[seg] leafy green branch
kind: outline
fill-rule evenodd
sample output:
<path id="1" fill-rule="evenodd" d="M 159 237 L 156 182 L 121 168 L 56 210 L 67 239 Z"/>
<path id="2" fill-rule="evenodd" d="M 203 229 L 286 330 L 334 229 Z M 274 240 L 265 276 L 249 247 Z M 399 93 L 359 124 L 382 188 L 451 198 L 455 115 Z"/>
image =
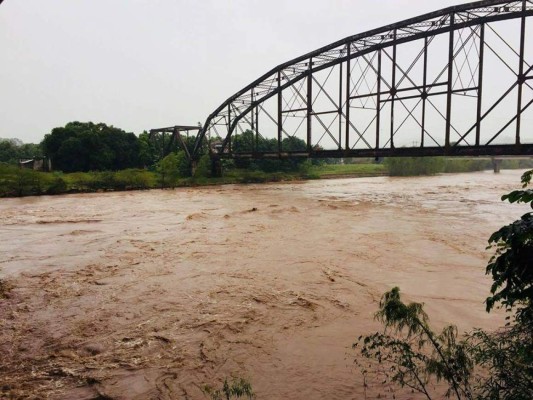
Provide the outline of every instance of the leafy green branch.
<path id="1" fill-rule="evenodd" d="M 209 396 L 213 400 L 228 400 L 236 398 L 247 398 L 251 400 L 255 397 L 251 384 L 246 380 L 242 378 L 233 378 L 230 383 L 226 378 L 221 389 L 216 389 L 208 385 L 203 388 L 204 393 Z"/>
<path id="2" fill-rule="evenodd" d="M 385 325 L 385 332 L 359 338 L 354 347 L 361 347 L 361 353 L 363 357 L 387 364 L 387 375 L 386 379 L 403 387 L 407 387 L 425 395 L 427 399 L 432 399 L 428 389 L 432 381 L 448 383 L 447 396 L 453 395 L 458 399 L 471 399 L 470 377 L 472 372 L 473 363 L 466 351 L 466 344 L 457 341 L 457 329 L 453 326 L 446 327 L 440 334 L 436 334 L 429 326 L 427 314 L 423 311 L 423 304 L 417 303 L 405 304 L 401 299 L 399 288 L 395 288 L 383 295 L 379 310 L 374 317 Z M 388 328 L 392 334 L 387 334 Z"/>
<path id="3" fill-rule="evenodd" d="M 508 225 L 503 227 L 492 235 L 489 240 L 489 249 L 494 249 L 495 253 L 487 266 L 486 273 L 492 275 L 493 283 L 491 290 L 492 296 L 486 299 L 487 311 L 491 311 L 497 303 L 501 303 L 509 312 L 516 308 L 515 315 L 516 320 L 533 320 L 533 306 L 531 300 L 533 296 L 533 212 L 524 215 L 518 220 Z M 523 203 L 530 204 L 533 208 L 533 189 L 528 189 L 523 191 L 515 191 L 501 198 L 512 203 Z M 523 175 L 522 180 L 523 185 L 526 189 L 531 181 L 533 174 L 532 170 Z"/>

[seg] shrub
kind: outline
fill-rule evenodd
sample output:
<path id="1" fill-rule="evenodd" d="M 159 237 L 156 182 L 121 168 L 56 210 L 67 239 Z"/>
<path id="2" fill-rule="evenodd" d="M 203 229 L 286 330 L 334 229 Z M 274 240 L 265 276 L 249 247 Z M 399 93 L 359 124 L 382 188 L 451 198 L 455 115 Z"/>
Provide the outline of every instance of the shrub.
<path id="1" fill-rule="evenodd" d="M 230 400 L 236 398 L 247 398 L 250 400 L 255 397 L 251 384 L 246 380 L 242 378 L 233 378 L 230 383 L 226 378 L 223 384 L 222 389 L 216 389 L 208 385 L 204 386 L 203 391 L 213 400 Z"/>
<path id="2" fill-rule="evenodd" d="M 4 175 L 2 184 L 3 190 L 3 195 L 16 196 L 24 196 L 42 194 L 48 185 L 49 180 L 47 174 L 23 168 L 13 167 L 14 168 L 4 172 L 8 172 Z"/>
<path id="3" fill-rule="evenodd" d="M 406 304 L 401 300 L 399 288 L 395 288 L 384 294 L 380 302 L 380 307 L 375 317 L 384 324 L 386 330 L 389 329 L 390 333 L 376 333 L 370 336 L 360 337 L 358 342 L 354 344 L 354 348 L 360 347 L 362 356 L 368 359 L 376 361 L 384 367 L 380 375 L 383 383 L 388 382 L 394 383 L 425 395 L 428 399 L 432 399 L 428 389 L 436 382 L 445 382 L 447 386 L 446 397 L 454 396 L 457 400 L 466 399 L 471 399 L 471 386 L 470 382 L 474 363 L 468 353 L 466 343 L 457 341 L 457 329 L 453 326 L 448 326 L 439 334 L 435 333 L 428 324 L 428 317 L 423 308 L 423 304 L 417 303 Z M 368 370 L 362 369 L 366 380 Z"/>
<path id="4" fill-rule="evenodd" d="M 492 164 L 490 160 L 486 160 L 466 159 L 457 158 L 455 159 L 446 159 L 444 171 L 442 172 L 451 173 L 455 173 L 470 172 L 481 171 L 489 169 L 492 169 Z"/>
<path id="5" fill-rule="evenodd" d="M 157 170 L 159 174 L 160 179 L 161 187 L 175 187 L 176 184 L 179 177 L 179 169 L 178 171 L 179 163 L 179 159 L 177 153 L 170 153 L 159 162 Z"/>
<path id="6" fill-rule="evenodd" d="M 177 154 L 177 165 L 178 173 L 179 177 L 185 178 L 191 176 L 191 165 L 189 160 L 186 155 L 185 151 L 179 151 Z"/>
<path id="7" fill-rule="evenodd" d="M 385 163 L 391 176 L 409 176 L 430 175 L 434 175 L 444 171 L 445 160 L 441 157 L 395 157 L 391 158 L 386 158 Z"/>
<path id="8" fill-rule="evenodd" d="M 46 191 L 47 194 L 59 194 L 64 193 L 68 190 L 67 185 L 64 179 L 60 176 L 55 176 L 52 182 L 48 187 Z"/>
<path id="9" fill-rule="evenodd" d="M 197 165 L 196 169 L 194 173 L 194 178 L 207 178 L 211 177 L 211 160 L 210 156 L 206 154 L 201 157 Z"/>
<path id="10" fill-rule="evenodd" d="M 138 189 L 147 189 L 151 187 L 155 186 L 153 174 L 149 172 L 144 170 L 132 169 L 129 169 L 116 172 L 114 177 L 115 187 L 125 190 Z"/>
<path id="11" fill-rule="evenodd" d="M 95 178 L 93 174 L 89 173 L 78 172 L 76 173 L 65 174 L 65 178 L 72 189 L 76 191 L 84 191 L 89 190 L 89 188 L 93 186 L 93 182 Z"/>

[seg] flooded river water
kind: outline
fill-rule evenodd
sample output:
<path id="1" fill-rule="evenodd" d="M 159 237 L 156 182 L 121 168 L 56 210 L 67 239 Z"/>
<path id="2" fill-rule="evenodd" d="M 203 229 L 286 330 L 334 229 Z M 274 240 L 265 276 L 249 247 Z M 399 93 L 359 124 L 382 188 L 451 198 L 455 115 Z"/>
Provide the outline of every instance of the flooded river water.
<path id="1" fill-rule="evenodd" d="M 522 206 L 513 206 L 500 202 L 501 195 L 519 187 L 520 171 L 505 171 L 498 176 L 490 172 L 417 178 L 367 178 L 276 184 L 92 194 L 0 200 L 0 275 L 8 288 L 6 298 L 0 298 L 0 383 L 0 395 L 29 398 L 75 399 L 203 399 L 202 387 L 233 375 L 250 379 L 258 399 L 358 399 L 363 395 L 362 378 L 353 362 L 356 353 L 350 348 L 358 336 L 380 328 L 372 319 L 382 293 L 398 285 L 408 300 L 424 302 L 433 324 L 438 328 L 451 321 L 462 331 L 475 327 L 494 328 L 502 323 L 502 316 L 485 314 L 483 300 L 488 294 L 490 279 L 483 274 L 491 253 L 485 249 L 490 233 L 528 211 Z M 369 388 L 368 396 L 391 396 L 379 388 Z"/>

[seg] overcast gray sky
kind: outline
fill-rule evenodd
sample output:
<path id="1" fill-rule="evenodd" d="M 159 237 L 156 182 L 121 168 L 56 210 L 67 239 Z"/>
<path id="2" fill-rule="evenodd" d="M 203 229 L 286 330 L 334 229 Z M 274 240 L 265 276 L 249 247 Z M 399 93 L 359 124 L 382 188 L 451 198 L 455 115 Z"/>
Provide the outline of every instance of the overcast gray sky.
<path id="1" fill-rule="evenodd" d="M 137 133 L 151 128 L 176 124 L 194 124 L 201 121 L 228 97 L 276 65 L 344 37 L 427 12 L 465 2 L 458 0 L 133 0 L 6 0 L 0 6 L 0 137 L 8 138 L 15 137 L 27 142 L 38 142 L 53 128 L 74 120 L 103 122 Z"/>

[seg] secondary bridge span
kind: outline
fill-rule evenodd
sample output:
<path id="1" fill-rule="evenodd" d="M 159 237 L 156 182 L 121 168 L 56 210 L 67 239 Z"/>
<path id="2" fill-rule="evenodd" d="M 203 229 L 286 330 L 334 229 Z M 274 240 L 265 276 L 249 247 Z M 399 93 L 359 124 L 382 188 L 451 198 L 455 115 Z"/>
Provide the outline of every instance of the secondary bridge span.
<path id="1" fill-rule="evenodd" d="M 533 155 L 533 21 L 533 0 L 509 1 L 487 0 L 451 7 L 346 38 L 277 66 L 232 96 L 211 113 L 198 131 L 190 156 L 194 159 L 208 148 L 212 158 L 315 157 L 458 156 Z M 247 139 L 234 144 L 238 135 Z"/>

